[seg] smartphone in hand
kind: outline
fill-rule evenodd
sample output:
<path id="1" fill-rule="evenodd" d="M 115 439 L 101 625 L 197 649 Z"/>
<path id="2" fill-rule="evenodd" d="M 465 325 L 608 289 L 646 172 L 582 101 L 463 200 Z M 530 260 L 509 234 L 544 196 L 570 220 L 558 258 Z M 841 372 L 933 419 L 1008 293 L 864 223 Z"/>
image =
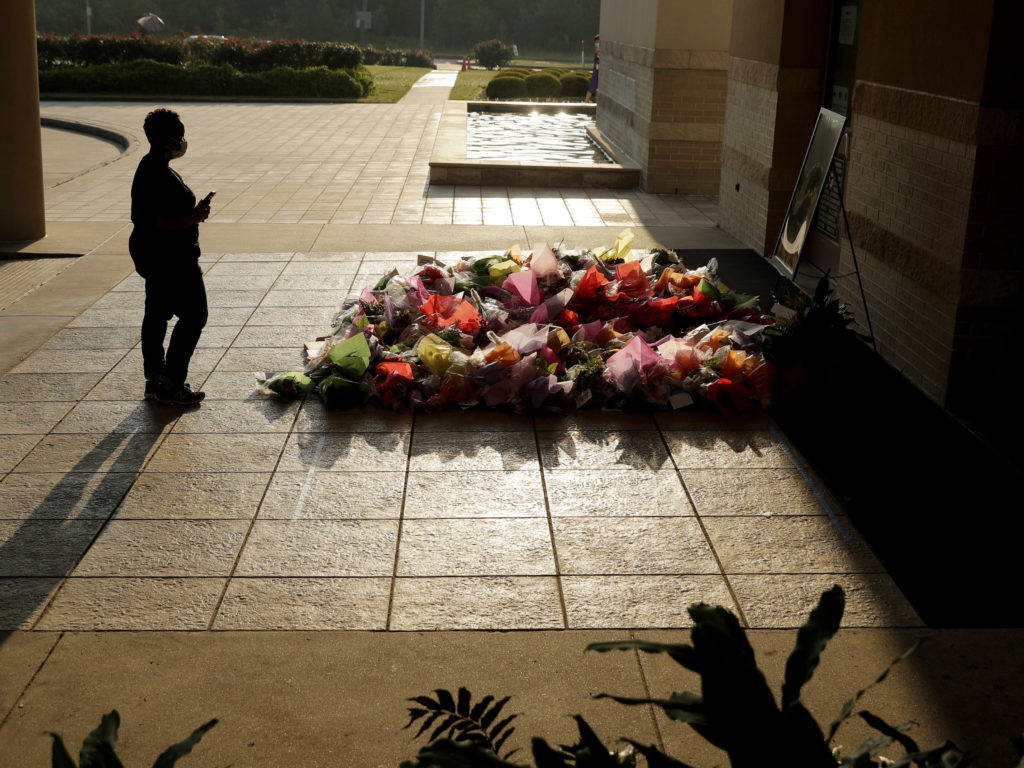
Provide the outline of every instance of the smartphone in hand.
<path id="1" fill-rule="evenodd" d="M 211 191 L 202 199 L 201 203 L 209 204 L 212 198 L 216 193 L 216 191 Z"/>

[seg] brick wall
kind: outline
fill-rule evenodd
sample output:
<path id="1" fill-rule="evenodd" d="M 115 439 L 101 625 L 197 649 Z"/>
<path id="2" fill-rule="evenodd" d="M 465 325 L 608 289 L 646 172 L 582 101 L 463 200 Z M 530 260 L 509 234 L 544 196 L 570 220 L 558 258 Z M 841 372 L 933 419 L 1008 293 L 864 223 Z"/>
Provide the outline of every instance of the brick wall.
<path id="1" fill-rule="evenodd" d="M 652 193 L 714 194 L 718 192 L 721 163 L 721 141 L 725 118 L 727 79 L 724 52 L 702 51 L 656 50 L 638 45 L 609 41 L 603 43 L 597 119 L 597 128 L 618 152 L 643 169 L 645 190 Z"/>
<path id="2" fill-rule="evenodd" d="M 737 70 L 749 66 L 749 62 L 734 59 L 730 64 L 730 76 L 727 95 L 721 160 L 722 164 L 719 191 L 719 226 L 763 256 L 774 244 L 774 235 L 768 234 L 769 184 L 778 93 L 771 89 L 736 79 Z"/>
<path id="3" fill-rule="evenodd" d="M 974 180 L 976 148 L 970 115 L 963 103 L 869 83 L 858 83 L 854 97 L 854 130 L 845 200 L 874 330 L 881 354 L 926 394 L 940 404 L 945 404 L 961 290 L 961 271 Z M 861 307 L 854 280 L 842 281 L 839 296 L 854 308 Z M 840 273 L 850 272 L 853 266 L 848 243 L 843 241 Z M 929 111 L 946 116 L 946 122 L 929 123 L 914 118 Z M 962 113 L 964 119 L 949 121 L 949 116 Z"/>
<path id="4" fill-rule="evenodd" d="M 654 74 L 651 65 L 654 51 L 650 48 L 603 39 L 602 44 L 598 106 L 596 124 L 602 135 L 619 154 L 646 171 L 648 164 L 650 119 Z"/>

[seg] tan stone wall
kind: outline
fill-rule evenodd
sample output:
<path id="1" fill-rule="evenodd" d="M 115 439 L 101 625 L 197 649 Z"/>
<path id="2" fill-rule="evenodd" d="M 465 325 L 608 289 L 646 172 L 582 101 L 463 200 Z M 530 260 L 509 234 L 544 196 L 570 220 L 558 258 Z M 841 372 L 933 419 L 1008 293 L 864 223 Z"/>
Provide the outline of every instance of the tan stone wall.
<path id="1" fill-rule="evenodd" d="M 649 133 L 654 72 L 651 66 L 654 51 L 650 48 L 614 40 L 606 40 L 602 37 L 601 66 L 596 124 L 602 135 L 620 155 L 646 170 L 649 150 Z"/>
<path id="2" fill-rule="evenodd" d="M 728 89 L 722 153 L 722 163 L 719 194 L 719 226 L 762 255 L 774 245 L 774 236 L 768 232 L 769 183 L 778 95 L 776 91 L 731 78 Z M 746 62 L 737 62 L 732 66 L 741 68 Z"/>
<path id="3" fill-rule="evenodd" d="M 718 191 L 722 129 L 724 124 L 728 57 L 726 51 L 731 18 L 731 0 L 720 0 L 712 5 L 700 0 L 643 0 L 639 3 L 620 0 L 606 0 L 602 4 L 602 46 L 597 128 L 619 153 L 644 170 L 644 187 L 648 192 L 714 194 Z M 647 19 L 636 18 L 647 13 Z"/>
<path id="4" fill-rule="evenodd" d="M 966 129 L 970 122 L 949 119 L 965 105 L 955 101 L 942 110 L 942 97 L 929 96 L 923 105 L 921 94 L 899 92 L 876 85 L 858 84 L 854 97 L 855 129 L 850 155 L 846 200 L 852 233 L 880 353 L 921 390 L 940 404 L 945 402 L 960 288 L 961 268 L 974 173 L 976 147 L 970 142 L 948 137 L 898 123 L 914 122 L 922 112 L 935 111 L 946 115 L 946 128 L 956 124 Z M 854 280 L 842 282 L 839 297 L 857 309 L 861 304 Z M 843 242 L 840 273 L 849 273 L 853 266 L 848 242 Z M 967 140 L 970 130 L 952 131 Z M 872 111 L 887 115 L 889 120 L 871 116 Z"/>

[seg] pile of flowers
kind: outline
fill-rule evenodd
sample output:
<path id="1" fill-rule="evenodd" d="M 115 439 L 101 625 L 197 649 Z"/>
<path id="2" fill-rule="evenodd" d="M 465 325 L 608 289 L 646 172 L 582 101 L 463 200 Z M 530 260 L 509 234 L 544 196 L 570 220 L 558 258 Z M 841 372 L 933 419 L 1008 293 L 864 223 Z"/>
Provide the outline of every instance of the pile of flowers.
<path id="1" fill-rule="evenodd" d="M 778 319 L 761 313 L 755 296 L 736 294 L 717 277 L 717 261 L 690 270 L 675 253 L 658 248 L 647 253 L 631 250 L 633 235 L 627 229 L 611 248 L 572 251 L 544 244 L 526 256 L 516 246 L 499 255 L 463 259 L 449 266 L 426 256 L 411 274 L 390 273 L 341 304 L 328 335 L 306 345 L 306 369 L 261 380 L 262 390 L 290 398 L 316 391 L 328 407 L 352 407 L 375 401 L 386 407 L 440 409 L 449 405 L 560 411 L 587 405 L 622 408 L 634 402 L 676 409 L 700 399 L 730 413 L 769 405 L 779 370 L 765 355 L 764 342 Z"/>

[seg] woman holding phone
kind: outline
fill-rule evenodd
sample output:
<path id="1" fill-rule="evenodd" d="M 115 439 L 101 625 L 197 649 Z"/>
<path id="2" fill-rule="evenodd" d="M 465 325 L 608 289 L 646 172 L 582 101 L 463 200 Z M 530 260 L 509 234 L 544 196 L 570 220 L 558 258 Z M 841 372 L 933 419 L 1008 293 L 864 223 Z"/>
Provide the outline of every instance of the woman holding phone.
<path id="1" fill-rule="evenodd" d="M 175 111 L 157 108 L 146 116 L 143 127 L 150 146 L 149 152 L 140 160 L 131 189 L 131 218 L 133 225 L 129 248 L 136 270 L 145 280 L 145 310 L 141 331 L 141 342 L 145 380 L 145 398 L 164 404 L 191 405 L 203 400 L 205 393 L 191 390 L 186 381 L 190 361 L 208 317 L 207 301 L 202 272 L 198 263 L 200 254 L 198 226 L 209 217 L 211 192 L 197 204 L 195 196 L 179 174 L 170 167 L 169 162 L 184 155 L 187 149 L 184 125 Z M 168 323 L 174 315 L 178 318 L 165 353 L 164 344 Z"/>

